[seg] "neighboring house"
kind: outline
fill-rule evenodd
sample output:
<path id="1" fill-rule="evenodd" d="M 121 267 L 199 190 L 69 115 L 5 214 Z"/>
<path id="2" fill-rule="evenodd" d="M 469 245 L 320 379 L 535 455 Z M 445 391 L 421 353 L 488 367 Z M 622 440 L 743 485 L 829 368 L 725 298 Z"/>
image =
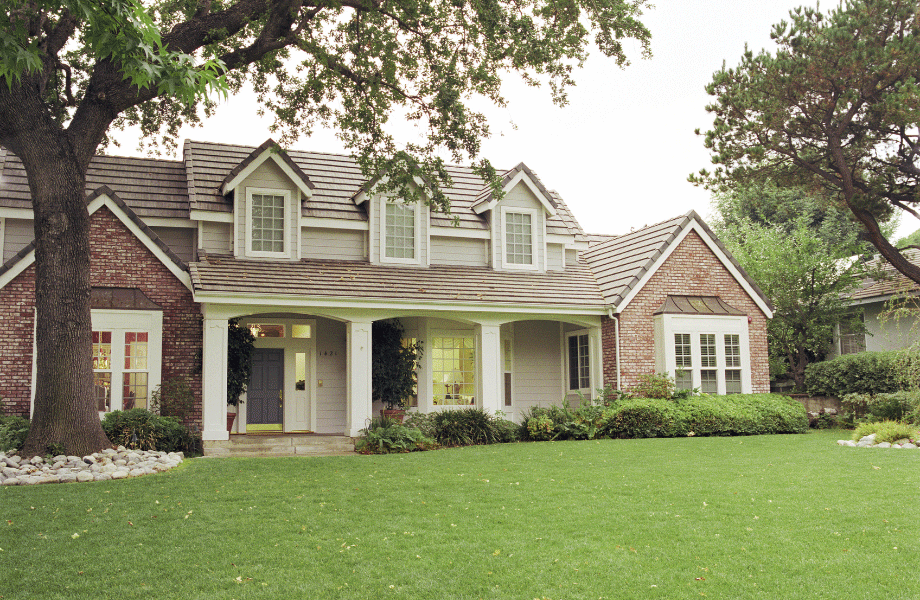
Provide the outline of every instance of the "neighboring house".
<path id="1" fill-rule="evenodd" d="M 895 270 L 891 264 L 877 255 L 867 265 L 876 274 L 865 279 L 850 296 L 851 306 L 865 324 L 864 331 L 842 325 L 838 327 L 829 357 L 865 351 L 893 350 L 909 347 L 920 339 L 916 314 L 919 307 L 916 302 L 920 286 Z M 900 250 L 911 263 L 920 265 L 920 248 L 912 246 Z"/>
<path id="2" fill-rule="evenodd" d="M 643 373 L 667 371 L 680 377 L 681 384 L 717 392 L 768 391 L 765 319 L 771 315 L 769 304 L 694 212 L 623 236 L 586 236 L 563 200 L 522 164 L 501 173 L 505 196 L 499 201 L 470 169 L 452 166 L 451 215 L 430 211 L 426 205 L 395 202 L 369 189 L 353 159 L 338 155 L 278 150 L 271 140 L 257 148 L 187 141 L 181 161 L 97 156 L 87 177 L 88 208 L 91 214 L 93 353 L 99 411 L 147 405 L 152 391 L 165 378 L 188 375 L 201 403 L 192 420 L 201 426 L 205 445 L 227 439 L 226 369 L 228 320 L 237 318 L 257 336 L 253 378 L 233 431 L 238 432 L 311 432 L 356 435 L 376 410 L 370 394 L 371 323 L 398 317 L 410 337 L 424 343 L 416 405 L 423 412 L 473 405 L 519 418 L 528 408 L 590 397 L 602 386 L 628 387 Z M 0 149 L 0 241 L 4 263 L 0 270 L 0 363 L 5 373 L 0 395 L 13 411 L 27 416 L 31 410 L 34 344 L 34 260 L 31 204 L 24 171 L 16 156 Z"/>

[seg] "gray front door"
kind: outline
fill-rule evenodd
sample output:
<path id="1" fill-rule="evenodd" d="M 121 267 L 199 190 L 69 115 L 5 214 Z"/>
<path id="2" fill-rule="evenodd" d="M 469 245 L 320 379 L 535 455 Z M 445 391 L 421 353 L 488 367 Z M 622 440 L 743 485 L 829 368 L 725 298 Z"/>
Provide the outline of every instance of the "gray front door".
<path id="1" fill-rule="evenodd" d="M 255 349 L 252 356 L 252 375 L 247 391 L 247 424 L 258 425 L 281 425 L 283 421 L 283 400 L 282 395 L 284 366 L 283 349 Z"/>

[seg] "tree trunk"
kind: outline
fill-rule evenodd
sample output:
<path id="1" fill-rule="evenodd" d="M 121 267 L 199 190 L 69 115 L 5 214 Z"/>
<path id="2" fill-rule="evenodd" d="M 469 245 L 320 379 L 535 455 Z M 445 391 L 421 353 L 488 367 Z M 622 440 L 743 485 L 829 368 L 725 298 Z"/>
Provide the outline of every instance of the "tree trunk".
<path id="1" fill-rule="evenodd" d="M 22 456 L 45 455 L 53 445 L 69 454 L 81 456 L 113 446 L 102 430 L 94 395 L 91 334 L 89 216 L 86 208 L 85 174 L 89 158 L 76 156 L 64 135 L 54 136 L 35 135 L 36 141 L 19 153 L 28 174 L 34 209 L 36 289 L 36 373 L 33 417 L 29 433 L 21 452 Z"/>

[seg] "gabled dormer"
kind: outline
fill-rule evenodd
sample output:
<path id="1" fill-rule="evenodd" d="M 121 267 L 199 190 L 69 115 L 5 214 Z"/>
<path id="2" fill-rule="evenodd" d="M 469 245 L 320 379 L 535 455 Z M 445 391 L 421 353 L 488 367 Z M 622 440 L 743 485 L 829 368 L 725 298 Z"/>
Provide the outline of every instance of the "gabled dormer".
<path id="1" fill-rule="evenodd" d="M 273 140 L 269 139 L 229 172 L 220 185 L 220 194 L 233 199 L 233 218 L 234 256 L 238 258 L 296 260 L 300 259 L 300 220 L 302 203 L 311 197 L 315 186 L 298 166 Z"/>
<path id="2" fill-rule="evenodd" d="M 385 182 L 385 178 L 377 178 L 365 184 L 353 198 L 356 205 L 367 206 L 369 221 L 369 259 L 371 263 L 382 264 L 425 266 L 430 266 L 430 211 L 426 201 L 407 202 L 391 195 L 378 192 L 379 185 Z M 417 178 L 415 184 L 420 187 L 424 185 L 423 181 Z"/>
<path id="3" fill-rule="evenodd" d="M 489 219 L 491 230 L 493 268 L 501 270 L 526 270 L 543 272 L 547 270 L 549 259 L 547 247 L 546 220 L 557 215 L 557 205 L 552 195 L 529 168 L 523 162 L 503 175 L 501 184 L 504 195 L 499 201 L 490 188 L 486 188 L 480 193 L 472 207 L 472 211 Z"/>

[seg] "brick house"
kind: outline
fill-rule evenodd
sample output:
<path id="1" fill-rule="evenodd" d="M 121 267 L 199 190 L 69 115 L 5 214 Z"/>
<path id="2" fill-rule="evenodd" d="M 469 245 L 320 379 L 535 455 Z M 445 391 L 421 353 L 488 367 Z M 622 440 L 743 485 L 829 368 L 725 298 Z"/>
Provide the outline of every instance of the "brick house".
<path id="1" fill-rule="evenodd" d="M 147 404 L 156 385 L 171 377 L 188 376 L 201 402 L 193 421 L 201 428 L 207 452 L 228 441 L 225 383 L 228 321 L 236 318 L 256 335 L 255 372 L 231 433 L 308 432 L 356 435 L 376 409 L 370 395 L 370 327 L 373 321 L 398 318 L 409 336 L 424 343 L 414 410 L 427 412 L 461 406 L 477 406 L 518 418 L 528 409 L 591 396 L 602 386 L 627 387 L 642 373 L 665 371 L 677 375 L 681 385 L 719 392 L 768 390 L 765 321 L 772 315 L 769 303 L 694 212 L 621 236 L 586 236 L 560 195 L 549 190 L 524 163 L 503 172 L 501 200 L 467 168 L 452 167 L 451 216 L 433 212 L 423 203 L 409 204 L 378 194 L 348 156 L 281 150 L 270 140 L 257 148 L 187 141 L 181 161 L 99 156 L 93 161 L 86 182 L 91 223 L 94 374 L 99 412 Z M 31 201 L 19 159 L 0 148 L 0 320 L 3 326 L 0 360 L 6 374 L 0 390 L 8 409 L 27 416 L 31 410 L 34 312 Z"/>

